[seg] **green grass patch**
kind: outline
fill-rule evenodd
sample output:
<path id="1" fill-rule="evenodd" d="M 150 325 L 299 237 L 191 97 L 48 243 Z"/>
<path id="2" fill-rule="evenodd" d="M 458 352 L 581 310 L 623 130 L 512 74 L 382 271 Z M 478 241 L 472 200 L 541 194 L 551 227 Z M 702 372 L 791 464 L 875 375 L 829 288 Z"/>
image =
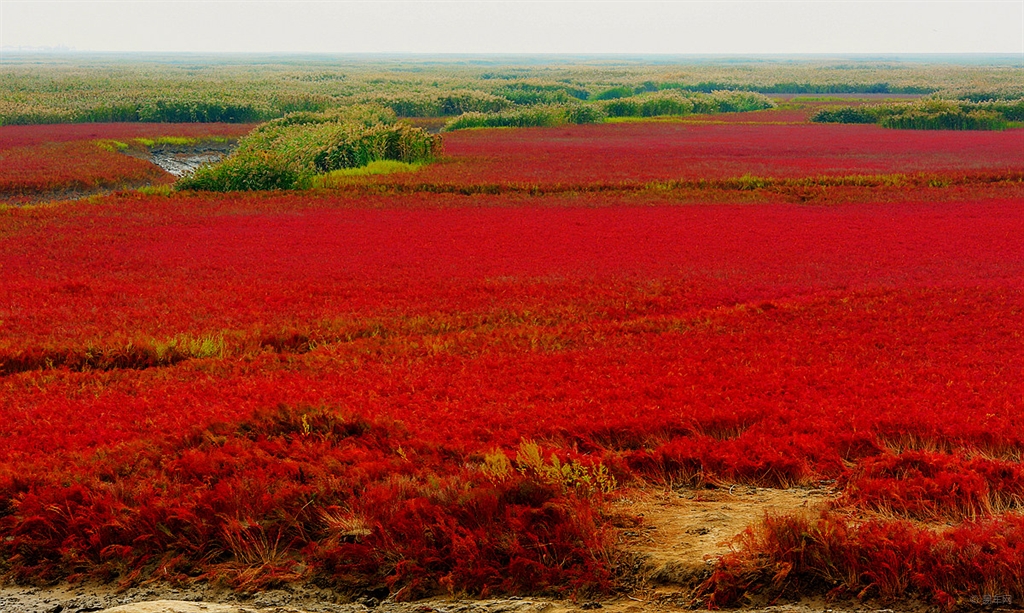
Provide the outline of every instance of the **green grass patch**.
<path id="1" fill-rule="evenodd" d="M 189 137 L 173 136 L 160 136 L 162 137 L 148 138 L 140 137 L 133 139 L 134 143 L 148 148 L 152 148 L 156 146 L 169 146 L 190 147 L 205 143 L 224 143 L 229 142 L 229 138 L 221 136 Z"/>
<path id="2" fill-rule="evenodd" d="M 603 123 L 614 124 L 637 123 L 654 123 L 663 122 L 668 123 L 682 121 L 683 115 L 665 115 L 663 116 L 658 116 L 644 117 L 638 116 L 612 117 L 608 117 L 603 120 Z"/>
<path id="3" fill-rule="evenodd" d="M 104 150 L 113 152 L 129 150 L 129 144 L 119 141 L 111 139 L 104 139 L 102 140 L 95 141 L 98 146 Z"/>
<path id="4" fill-rule="evenodd" d="M 173 187 L 170 185 L 153 185 L 147 186 L 140 187 L 137 191 L 142 194 L 150 196 L 170 196 L 173 192 Z"/>
<path id="5" fill-rule="evenodd" d="M 377 160 L 360 167 L 339 169 L 312 178 L 309 185 L 313 188 L 335 188 L 349 183 L 351 179 L 360 177 L 415 172 L 424 166 L 424 163 L 398 161 L 394 160 Z"/>
<path id="6" fill-rule="evenodd" d="M 338 169 L 327 174 L 323 177 L 346 177 L 357 176 L 380 175 L 409 172 L 414 172 L 420 169 L 424 165 L 423 163 L 405 162 L 394 160 L 377 160 L 371 162 L 364 166 L 353 168 Z"/>

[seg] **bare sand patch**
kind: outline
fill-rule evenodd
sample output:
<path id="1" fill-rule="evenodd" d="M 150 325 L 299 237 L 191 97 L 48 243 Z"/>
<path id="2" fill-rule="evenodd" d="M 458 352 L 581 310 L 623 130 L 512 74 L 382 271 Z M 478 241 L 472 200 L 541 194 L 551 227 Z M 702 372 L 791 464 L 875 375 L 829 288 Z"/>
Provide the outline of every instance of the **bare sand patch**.
<path id="1" fill-rule="evenodd" d="M 734 541 L 742 532 L 762 519 L 766 513 L 781 514 L 818 511 L 839 494 L 826 485 L 816 488 L 771 489 L 744 485 L 711 489 L 681 489 L 658 491 L 642 491 L 616 502 L 614 506 L 618 513 L 640 517 L 641 523 L 634 529 L 623 530 L 620 541 L 623 549 L 634 554 L 632 583 L 635 590 L 646 597 L 689 596 L 695 587 L 709 577 L 718 558 L 729 551 Z"/>

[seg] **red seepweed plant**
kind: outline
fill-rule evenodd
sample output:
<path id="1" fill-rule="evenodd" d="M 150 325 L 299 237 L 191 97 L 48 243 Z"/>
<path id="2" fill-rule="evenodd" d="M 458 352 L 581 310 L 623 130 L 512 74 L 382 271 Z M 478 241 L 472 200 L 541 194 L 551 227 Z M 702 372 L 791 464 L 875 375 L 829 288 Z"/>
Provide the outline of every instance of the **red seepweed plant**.
<path id="1" fill-rule="evenodd" d="M 1019 342 L 1024 302 L 1024 213 L 1017 198 L 972 198 L 967 185 L 955 200 L 922 199 L 809 207 L 790 204 L 681 206 L 666 195 L 631 199 L 615 192 L 555 196 L 343 193 L 118 195 L 88 202 L 0 211 L 0 549 L 6 574 L 27 582 L 91 576 L 115 580 L 222 581 L 244 590 L 309 579 L 353 592 L 381 590 L 403 599 L 443 592 L 584 594 L 612 588 L 618 552 L 603 502 L 622 485 L 754 484 L 782 488 L 835 478 L 846 494 L 823 516 L 770 518 L 746 535 L 737 554 L 724 558 L 705 587 L 709 604 L 725 606 L 753 590 L 894 598 L 906 591 L 948 606 L 982 593 L 1020 594 L 1021 416 L 1024 370 Z M 585 168 L 597 153 L 627 146 L 629 133 L 689 152 L 625 172 L 629 181 L 671 176 L 711 138 L 732 139 L 722 126 L 673 127 L 668 131 L 613 125 L 606 142 L 574 142 L 583 132 L 474 132 L 450 141 L 452 162 L 408 176 L 462 182 L 478 161 L 468 152 L 520 148 L 502 181 L 618 181 Z M 850 142 L 809 171 L 845 160 L 842 172 L 889 172 L 925 150 L 920 168 L 991 169 L 996 160 L 1010 160 L 999 135 L 907 136 L 900 151 L 883 131 L 853 130 L 864 157 L 849 157 Z M 541 167 L 537 133 L 562 154 L 577 147 L 581 165 Z M 809 141 L 789 158 L 756 162 L 784 175 L 818 147 Z M 776 149 L 836 133 L 793 131 Z"/>

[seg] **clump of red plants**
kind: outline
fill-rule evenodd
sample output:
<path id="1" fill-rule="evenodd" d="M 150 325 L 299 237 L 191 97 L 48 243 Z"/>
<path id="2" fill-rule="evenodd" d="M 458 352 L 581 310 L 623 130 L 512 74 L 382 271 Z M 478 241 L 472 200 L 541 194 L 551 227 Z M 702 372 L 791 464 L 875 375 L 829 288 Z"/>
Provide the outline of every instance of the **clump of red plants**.
<path id="1" fill-rule="evenodd" d="M 5 474 L 2 482 L 4 550 L 10 572 L 19 579 L 98 577 L 129 582 L 146 577 L 175 581 L 222 580 L 239 589 L 258 589 L 315 576 L 341 589 L 356 592 L 386 587 L 399 599 L 440 592 L 605 591 L 611 584 L 609 542 L 589 503 L 569 480 L 555 479 L 495 450 L 488 462 L 464 460 L 461 468 L 439 473 L 461 450 L 425 445 L 399 423 L 366 420 L 329 407 L 291 407 L 281 405 L 235 424 L 217 423 L 159 441 L 126 443 L 88 458 L 73 474 Z"/>
<path id="2" fill-rule="evenodd" d="M 173 181 L 172 177 L 148 161 L 120 153 L 111 147 L 88 141 L 74 141 L 61 143 L 51 143 L 0 150 L 0 195 L 6 200 L 15 200 L 20 197 L 36 196 L 44 193 L 85 191 L 101 188 L 114 188 L 153 183 L 169 183 Z"/>
<path id="3" fill-rule="evenodd" d="M 1024 519 L 1014 514 L 977 520 L 942 529 L 923 527 L 902 519 L 852 521 L 845 514 L 829 512 L 818 516 L 769 516 L 741 536 L 738 550 L 723 557 L 711 577 L 701 587 L 710 608 L 742 605 L 749 594 L 757 593 L 772 599 L 824 592 L 831 597 L 876 597 L 885 603 L 920 597 L 949 609 L 983 602 L 983 596 L 1016 599 L 1024 590 Z"/>

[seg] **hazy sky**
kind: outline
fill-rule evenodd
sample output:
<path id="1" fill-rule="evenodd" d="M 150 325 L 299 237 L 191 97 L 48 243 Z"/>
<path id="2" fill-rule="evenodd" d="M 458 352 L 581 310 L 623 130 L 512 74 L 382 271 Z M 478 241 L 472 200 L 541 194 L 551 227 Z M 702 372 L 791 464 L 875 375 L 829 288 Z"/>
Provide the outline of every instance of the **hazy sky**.
<path id="1" fill-rule="evenodd" d="M 0 47 L 64 47 L 94 51 L 508 53 L 688 53 L 713 54 L 796 53 L 954 53 L 979 52 L 1020 54 L 1024 62 L 1024 0 L 978 1 L 717 1 L 458 1 L 410 0 L 380 2 L 324 1 L 92 1 L 0 0 Z"/>

